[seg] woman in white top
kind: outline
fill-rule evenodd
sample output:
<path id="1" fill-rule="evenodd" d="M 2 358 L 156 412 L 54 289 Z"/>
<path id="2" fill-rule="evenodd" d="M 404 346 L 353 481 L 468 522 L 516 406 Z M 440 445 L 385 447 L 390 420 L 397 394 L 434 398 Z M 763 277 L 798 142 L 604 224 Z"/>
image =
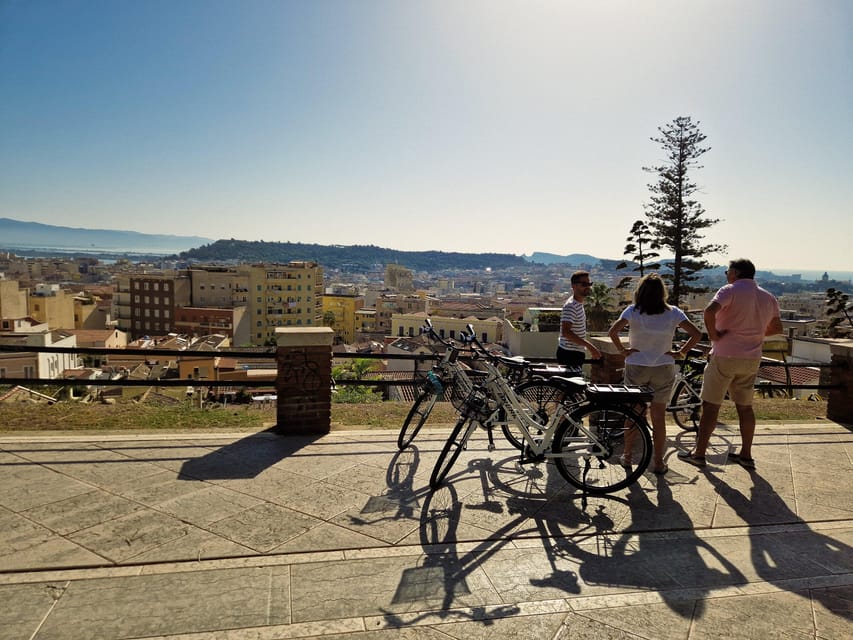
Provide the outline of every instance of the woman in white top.
<path id="1" fill-rule="evenodd" d="M 666 444 L 665 409 L 670 396 L 675 376 L 674 358 L 682 358 L 701 338 L 701 332 L 686 316 L 682 310 L 666 303 L 667 294 L 665 284 L 657 273 L 651 273 L 640 280 L 634 295 L 634 303 L 628 306 L 609 330 L 609 336 L 616 347 L 626 356 L 624 382 L 631 385 L 647 385 L 653 389 L 653 397 L 650 407 L 654 446 L 653 471 L 659 474 L 667 473 L 668 468 L 664 460 Z M 688 340 L 680 351 L 673 351 L 672 345 L 676 327 L 688 333 Z M 627 326 L 629 330 L 629 341 L 630 347 L 626 348 L 621 341 L 619 334 Z M 630 464 L 630 443 L 626 442 L 623 464 Z"/>

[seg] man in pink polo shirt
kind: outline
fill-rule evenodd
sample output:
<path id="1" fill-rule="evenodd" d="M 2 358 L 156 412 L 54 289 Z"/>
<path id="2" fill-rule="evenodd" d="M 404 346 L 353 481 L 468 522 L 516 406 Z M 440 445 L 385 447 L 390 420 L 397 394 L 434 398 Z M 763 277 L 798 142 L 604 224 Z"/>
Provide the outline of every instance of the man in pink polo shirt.
<path id="1" fill-rule="evenodd" d="M 761 359 L 764 336 L 783 333 L 778 302 L 772 294 L 757 285 L 754 280 L 755 267 L 749 259 L 738 259 L 730 262 L 726 275 L 728 284 L 719 289 L 704 311 L 704 322 L 712 347 L 701 390 L 702 410 L 695 449 L 691 452 L 680 451 L 678 457 L 695 466 L 705 467 L 705 453 L 711 436 L 716 426 L 720 408 L 727 392 L 735 404 L 738 415 L 741 438 L 740 452 L 729 454 L 731 458 L 749 470 L 755 467 L 751 451 L 755 428 L 755 417 L 752 407 L 755 380 Z"/>

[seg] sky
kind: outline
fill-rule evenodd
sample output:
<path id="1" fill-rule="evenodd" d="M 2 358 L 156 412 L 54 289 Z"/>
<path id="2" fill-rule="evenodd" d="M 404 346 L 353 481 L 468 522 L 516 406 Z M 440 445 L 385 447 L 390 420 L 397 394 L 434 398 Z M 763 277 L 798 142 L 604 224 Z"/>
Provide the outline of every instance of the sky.
<path id="1" fill-rule="evenodd" d="M 848 0 L 562 0 L 0 0 L 0 217 L 67 226 L 250 240 L 377 246 L 407 251 L 587 254 L 619 260 L 633 221 L 643 218 L 654 176 L 642 170 L 665 159 L 662 148 L 650 139 L 677 116 L 690 116 L 706 136 L 702 167 L 690 172 L 707 217 L 720 221 L 705 231 L 705 242 L 728 245 L 712 262 L 748 256 L 759 269 L 853 270 L 853 3 Z"/>

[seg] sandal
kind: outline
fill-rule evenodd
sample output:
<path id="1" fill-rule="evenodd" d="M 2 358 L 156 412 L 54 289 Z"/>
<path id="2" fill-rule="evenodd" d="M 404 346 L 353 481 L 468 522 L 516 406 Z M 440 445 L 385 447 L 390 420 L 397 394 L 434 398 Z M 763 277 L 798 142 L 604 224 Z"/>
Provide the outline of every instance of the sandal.
<path id="1" fill-rule="evenodd" d="M 676 454 L 678 458 L 694 466 L 701 468 L 706 466 L 706 462 L 705 457 L 694 456 L 691 451 L 680 451 Z"/>
<path id="2" fill-rule="evenodd" d="M 730 453 L 729 456 L 730 459 L 736 462 L 746 469 L 755 469 L 756 467 L 755 462 L 753 458 L 746 458 L 737 453 Z"/>

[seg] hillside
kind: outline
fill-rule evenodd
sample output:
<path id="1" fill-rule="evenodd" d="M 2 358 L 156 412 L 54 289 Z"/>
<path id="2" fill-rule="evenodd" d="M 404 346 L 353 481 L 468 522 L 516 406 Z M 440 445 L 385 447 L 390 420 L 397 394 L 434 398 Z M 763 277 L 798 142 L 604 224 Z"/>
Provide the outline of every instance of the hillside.
<path id="1" fill-rule="evenodd" d="M 127 231 L 76 228 L 21 221 L 7 218 L 0 218 L 0 248 L 12 251 L 23 249 L 56 249 L 64 252 L 79 251 L 88 253 L 115 252 L 167 254 L 177 252 L 212 241 L 208 238 L 193 236 L 180 236 L 164 234 L 152 234 Z"/>
<path id="2" fill-rule="evenodd" d="M 523 257 L 510 254 L 487 253 L 475 254 L 435 251 L 407 252 L 372 246 L 355 245 L 351 246 L 308 244 L 287 242 L 246 241 L 231 239 L 222 240 L 180 253 L 178 258 L 203 262 L 264 262 L 315 261 L 327 268 L 337 268 L 349 271 L 366 271 L 378 265 L 397 264 L 416 271 L 438 271 L 444 269 L 503 269 L 530 264 Z"/>

